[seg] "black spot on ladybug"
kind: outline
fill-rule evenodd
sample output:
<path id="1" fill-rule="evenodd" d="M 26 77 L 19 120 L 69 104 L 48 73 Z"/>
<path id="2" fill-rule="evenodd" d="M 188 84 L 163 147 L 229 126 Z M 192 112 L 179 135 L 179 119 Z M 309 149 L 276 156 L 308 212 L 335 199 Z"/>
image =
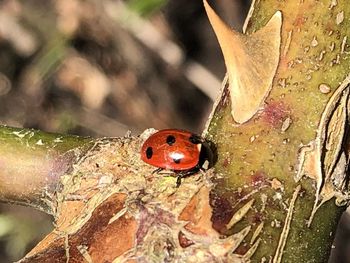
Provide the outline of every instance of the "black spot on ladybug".
<path id="1" fill-rule="evenodd" d="M 169 135 L 168 137 L 167 135 L 166 142 L 169 146 L 173 145 L 176 141 L 176 139 L 173 135 Z"/>
<path id="2" fill-rule="evenodd" d="M 174 163 L 179 164 L 181 161 L 181 159 L 173 159 Z"/>
<path id="3" fill-rule="evenodd" d="M 146 155 L 147 159 L 151 159 L 153 155 L 153 151 L 152 147 L 148 147 L 146 150 Z"/>
<path id="4" fill-rule="evenodd" d="M 189 139 L 190 142 L 194 144 L 198 144 L 202 143 L 201 137 L 197 136 L 199 135 L 192 134 Z"/>

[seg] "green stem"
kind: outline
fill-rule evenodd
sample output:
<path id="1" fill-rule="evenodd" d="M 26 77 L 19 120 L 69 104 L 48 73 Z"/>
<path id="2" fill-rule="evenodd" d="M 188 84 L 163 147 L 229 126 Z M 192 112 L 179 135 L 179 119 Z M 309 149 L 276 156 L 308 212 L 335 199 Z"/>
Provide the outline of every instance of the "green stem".
<path id="1" fill-rule="evenodd" d="M 63 135 L 47 133 L 30 129 L 13 128 L 0 126 L 0 163 L 1 167 L 0 174 L 0 200 L 6 202 L 21 204 L 34 207 L 38 209 L 52 214 L 55 208 L 54 199 L 54 195 L 59 186 L 60 176 L 70 169 L 83 153 L 87 151 L 94 141 L 90 138 L 86 138 L 69 135 Z"/>
<path id="2" fill-rule="evenodd" d="M 316 181 L 310 178 L 296 182 L 295 178 L 301 146 L 306 145 L 315 140 L 322 114 L 333 93 L 346 77 L 349 72 L 350 64 L 347 40 L 350 26 L 350 7 L 346 0 L 330 1 L 316 1 L 312 0 L 292 1 L 264 0 L 253 3 L 254 10 L 247 25 L 247 32 L 252 33 L 264 26 L 277 10 L 281 10 L 283 18 L 280 61 L 270 94 L 266 99 L 262 110 L 246 123 L 239 125 L 233 122 L 228 90 L 219 104 L 209 127 L 208 138 L 215 142 L 219 154 L 215 172 L 223 176 L 213 193 L 213 204 L 214 214 L 212 219 L 216 229 L 227 235 L 237 232 L 247 225 L 253 226 L 251 233 L 235 253 L 244 254 L 252 245 L 249 241 L 262 223 L 264 228 L 259 234 L 260 242 L 257 250 L 251 258 L 252 262 L 323 262 L 327 262 L 338 220 L 345 208 L 336 206 L 333 198 L 320 206 L 311 221 L 312 212 L 315 205 Z M 255 202 L 245 217 L 228 230 L 227 225 L 231 217 L 251 199 Z M 337 2 L 334 7 L 330 3 Z"/>

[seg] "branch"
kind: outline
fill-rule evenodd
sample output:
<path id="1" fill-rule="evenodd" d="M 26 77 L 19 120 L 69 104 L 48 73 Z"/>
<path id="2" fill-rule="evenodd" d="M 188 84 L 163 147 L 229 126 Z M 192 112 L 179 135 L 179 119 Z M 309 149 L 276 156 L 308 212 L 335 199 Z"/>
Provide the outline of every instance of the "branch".
<path id="1" fill-rule="evenodd" d="M 56 209 L 54 196 L 59 186 L 61 176 L 71 170 L 73 165 L 91 145 L 93 139 L 80 137 L 46 133 L 34 130 L 6 127 L 0 126 L 0 137 L 1 143 L 0 150 L 1 154 L 0 191 L 0 197 L 1 201 L 31 206 L 50 214 L 54 214 Z"/>
<path id="2" fill-rule="evenodd" d="M 326 7 L 322 2 L 309 0 L 282 2 L 276 0 L 254 1 L 246 26 L 247 36 L 231 31 L 205 2 L 207 12 L 222 47 L 228 71 L 222 90 L 222 96 L 216 103 L 204 134 L 217 148 L 217 160 L 214 169 L 184 178 L 180 187 L 176 189 L 176 178 L 151 172 L 155 169 L 141 161 L 139 152 L 143 142 L 154 130 L 148 129 L 138 137 L 108 138 L 96 140 L 66 136 L 61 144 L 56 141 L 57 136 L 37 132 L 3 128 L 10 139 L 3 144 L 7 150 L 3 152 L 4 164 L 13 162 L 14 156 L 25 156 L 30 150 L 34 157 L 35 165 L 27 165 L 22 169 L 7 168 L 15 179 L 31 173 L 36 183 L 26 191 L 24 179 L 19 186 L 25 194 L 6 194 L 7 198 L 30 204 L 55 214 L 55 229 L 20 262 L 60 262 L 64 259 L 68 262 L 142 261 L 149 262 L 211 262 L 218 261 L 241 262 L 323 262 L 327 260 L 338 220 L 348 201 L 348 137 L 349 95 L 347 22 L 344 18 L 350 16 L 350 8 L 343 0 Z"/>

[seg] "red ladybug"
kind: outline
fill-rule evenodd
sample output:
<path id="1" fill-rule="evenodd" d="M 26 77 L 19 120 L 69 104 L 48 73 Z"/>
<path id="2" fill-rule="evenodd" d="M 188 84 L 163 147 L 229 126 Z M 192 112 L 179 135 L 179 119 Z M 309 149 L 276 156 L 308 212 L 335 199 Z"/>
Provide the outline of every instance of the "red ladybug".
<path id="1" fill-rule="evenodd" d="M 159 168 L 155 171 L 159 171 L 162 169 L 172 170 L 178 177 L 177 186 L 179 186 L 182 178 L 196 172 L 200 169 L 207 169 L 211 165 L 212 159 L 212 152 L 207 142 L 202 137 L 187 131 L 175 129 L 164 129 L 166 130 L 161 130 L 153 134 L 143 143 L 141 151 L 141 159 L 145 162 Z"/>

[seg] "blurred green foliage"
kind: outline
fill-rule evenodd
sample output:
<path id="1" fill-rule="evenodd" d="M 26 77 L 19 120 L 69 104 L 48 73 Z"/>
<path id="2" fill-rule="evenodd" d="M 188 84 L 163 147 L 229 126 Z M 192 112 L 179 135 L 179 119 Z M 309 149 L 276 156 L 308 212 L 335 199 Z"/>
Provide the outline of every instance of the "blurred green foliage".
<path id="1" fill-rule="evenodd" d="M 31 218 L 26 214 L 21 214 L 21 213 L 16 216 L 11 214 L 0 214 L 0 242 L 5 245 L 2 257 L 5 257 L 9 260 L 14 261 L 19 259 L 24 256 L 27 252 L 28 248 L 33 246 L 36 243 L 43 238 L 43 236 L 52 229 L 52 224 L 48 221 L 46 217 L 35 216 Z M 38 228 L 38 221 L 41 226 L 42 227 Z"/>
<path id="2" fill-rule="evenodd" d="M 136 12 L 140 15 L 146 17 L 151 15 L 155 12 L 156 12 L 167 3 L 167 0 L 129 0 L 127 3 L 130 9 L 131 9 Z"/>

